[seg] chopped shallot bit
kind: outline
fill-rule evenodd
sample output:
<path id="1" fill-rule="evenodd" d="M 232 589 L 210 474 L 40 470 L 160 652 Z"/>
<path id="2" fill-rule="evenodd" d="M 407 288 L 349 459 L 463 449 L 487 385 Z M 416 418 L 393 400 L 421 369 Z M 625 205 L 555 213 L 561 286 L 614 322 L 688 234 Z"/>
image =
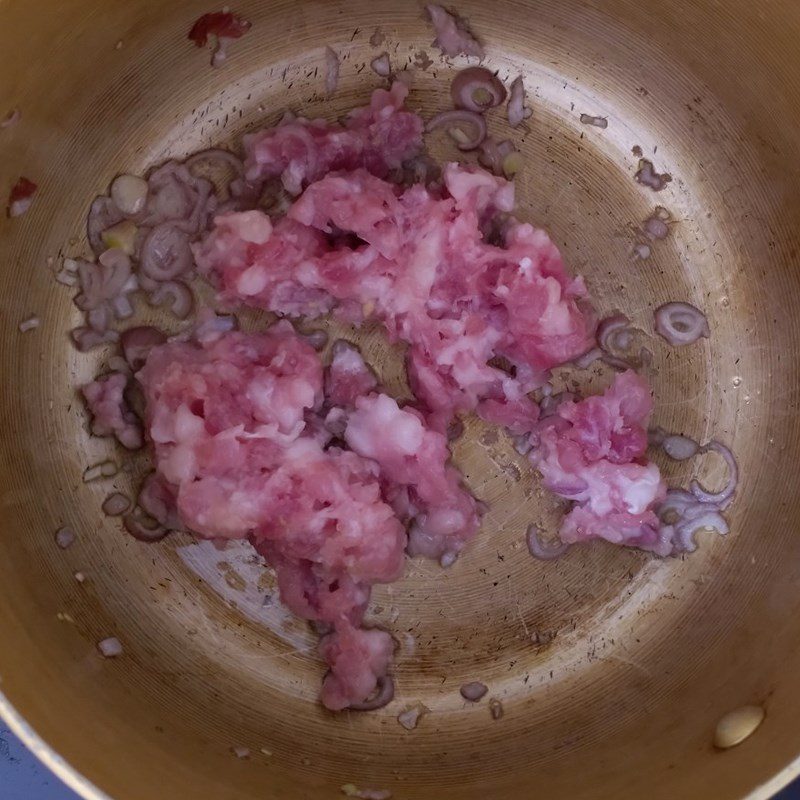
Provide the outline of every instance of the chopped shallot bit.
<path id="1" fill-rule="evenodd" d="M 417 705 L 398 714 L 397 719 L 400 725 L 407 730 L 412 730 L 416 728 L 425 711 L 423 707 Z"/>
<path id="2" fill-rule="evenodd" d="M 502 718 L 504 714 L 504 709 L 502 704 L 500 700 L 494 698 L 489 701 L 489 708 L 491 716 L 493 720 L 498 720 Z"/>
<path id="3" fill-rule="evenodd" d="M 516 127 L 533 114 L 532 110 L 525 106 L 525 92 L 522 74 L 520 75 L 512 82 L 507 108 L 507 116 L 509 123 L 512 127 Z"/>
<path id="4" fill-rule="evenodd" d="M 476 681 L 464 684 L 460 688 L 460 693 L 463 698 L 471 702 L 476 702 L 483 698 L 488 691 L 488 687 L 481 682 Z"/>
<path id="5" fill-rule="evenodd" d="M 119 640 L 115 637 L 109 637 L 98 642 L 97 646 L 101 653 L 106 658 L 113 658 L 119 656 L 123 653 L 123 647 Z"/>
<path id="6" fill-rule="evenodd" d="M 480 59 L 484 58 L 485 50 L 470 32 L 464 20 L 449 12 L 437 4 L 427 4 L 427 10 L 436 33 L 436 38 L 433 43 L 447 56 L 452 57 L 459 55 L 474 56 Z"/>
<path id="7" fill-rule="evenodd" d="M 38 328 L 40 325 L 40 318 L 36 316 L 32 316 L 22 321 L 18 326 L 20 331 L 24 333 L 31 330 Z"/>
<path id="8" fill-rule="evenodd" d="M 326 46 L 325 51 L 325 85 L 327 97 L 331 97 L 335 93 L 338 85 L 340 65 L 338 55 L 330 46 Z"/>
<path id="9" fill-rule="evenodd" d="M 366 788 L 362 789 L 353 784 L 343 784 L 341 788 L 342 793 L 348 797 L 359 798 L 362 800 L 390 800 L 392 797 L 392 792 L 388 790 L 379 790 Z"/>
<path id="10" fill-rule="evenodd" d="M 608 121 L 606 117 L 588 115 L 583 112 L 580 116 L 580 123 L 604 129 L 608 128 Z"/>
<path id="11" fill-rule="evenodd" d="M 251 752 L 248 748 L 240 746 L 235 746 L 231 748 L 232 753 L 238 758 L 242 759 L 246 759 L 250 757 Z"/>
<path id="12" fill-rule="evenodd" d="M 118 493 L 113 493 L 107 497 L 102 505 L 102 509 L 105 514 L 109 516 L 120 516 L 126 512 L 130 506 L 130 500 L 124 494 Z"/>
<path id="13" fill-rule="evenodd" d="M 9 197 L 7 211 L 8 217 L 12 218 L 20 216 L 28 211 L 32 203 L 34 194 L 36 193 L 38 186 L 28 179 L 24 177 L 20 177 L 16 184 L 12 187 Z"/>
<path id="14" fill-rule="evenodd" d="M 11 127 L 15 125 L 19 122 L 21 116 L 20 112 L 18 108 L 13 108 L 15 109 L 10 110 L 4 119 L 0 123 L 0 129 L 7 128 Z"/>
<path id="15" fill-rule="evenodd" d="M 102 478 L 112 477 L 117 474 L 118 469 L 116 464 L 112 461 L 105 461 L 89 467 L 85 470 L 82 477 L 83 481 L 87 483 Z"/>
<path id="16" fill-rule="evenodd" d="M 391 65 L 388 53 L 384 51 L 384 52 L 372 60 L 370 64 L 371 69 L 377 74 L 382 77 L 388 77 L 391 73 Z"/>
<path id="17" fill-rule="evenodd" d="M 64 526 L 57 531 L 55 535 L 55 540 L 58 546 L 62 549 L 67 549 L 72 545 L 76 538 L 74 531 L 69 526 Z"/>
<path id="18" fill-rule="evenodd" d="M 84 583 L 86 579 L 86 577 L 84 573 L 80 571 L 78 571 L 74 573 L 74 575 L 75 580 L 79 583 Z"/>
<path id="19" fill-rule="evenodd" d="M 669 227 L 667 223 L 671 220 L 671 214 L 667 209 L 661 206 L 657 206 L 653 214 L 644 222 L 643 229 L 645 236 L 651 240 L 663 240 L 669 235 Z"/>
<path id="20" fill-rule="evenodd" d="M 124 174 L 119 176 L 111 183 L 110 194 L 111 199 L 119 210 L 128 217 L 136 216 L 144 209 L 148 193 L 148 182 L 138 176 Z"/>
<path id="21" fill-rule="evenodd" d="M 641 260 L 645 260 L 649 258 L 652 252 L 651 248 L 648 244 L 642 243 L 637 243 L 632 247 L 632 252 L 635 257 Z"/>
<path id="22" fill-rule="evenodd" d="M 72 287 L 76 286 L 78 282 L 78 278 L 75 274 L 64 269 L 63 269 L 55 274 L 55 280 L 59 283 L 65 286 Z"/>
<path id="23" fill-rule="evenodd" d="M 646 159 L 640 159 L 638 166 L 638 170 L 634 177 L 637 182 L 650 188 L 654 191 L 658 192 L 664 189 L 668 183 L 672 181 L 672 176 L 668 173 L 658 174 L 654 169 L 653 163 Z"/>

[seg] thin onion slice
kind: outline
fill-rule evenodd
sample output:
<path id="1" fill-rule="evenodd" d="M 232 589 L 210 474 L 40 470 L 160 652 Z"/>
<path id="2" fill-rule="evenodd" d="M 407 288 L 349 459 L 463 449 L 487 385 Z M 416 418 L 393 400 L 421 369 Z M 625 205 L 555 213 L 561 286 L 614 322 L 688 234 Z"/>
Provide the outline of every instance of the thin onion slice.
<path id="1" fill-rule="evenodd" d="M 451 96 L 456 107 L 478 113 L 482 113 L 503 103 L 507 95 L 506 89 L 494 73 L 483 67 L 469 67 L 459 72 L 451 84 Z"/>
<path id="2" fill-rule="evenodd" d="M 655 313 L 655 331 L 673 346 L 683 346 L 691 344 L 702 338 L 710 338 L 710 328 L 706 317 L 699 309 L 685 302 L 671 302 L 659 307 Z"/>
<path id="3" fill-rule="evenodd" d="M 373 696 L 359 703 L 351 704 L 348 709 L 358 711 L 367 711 L 376 710 L 385 706 L 394 698 L 395 688 L 393 679 L 389 676 L 383 676 L 378 678 L 377 685 L 377 689 Z"/>
<path id="4" fill-rule="evenodd" d="M 192 293 L 189 287 L 181 281 L 166 281 L 158 286 L 149 296 L 150 302 L 156 306 L 167 305 L 172 313 L 180 319 L 184 319 L 191 313 L 194 302 Z"/>
<path id="5" fill-rule="evenodd" d="M 708 508 L 704 512 L 676 525 L 675 532 L 677 549 L 684 552 L 693 552 L 698 548 L 694 537 L 701 529 L 716 530 L 719 535 L 726 535 L 729 531 L 728 524 L 720 512 L 712 508 Z"/>
<path id="6" fill-rule="evenodd" d="M 507 107 L 507 117 L 509 124 L 513 127 L 517 127 L 526 119 L 530 117 L 533 113 L 531 109 L 525 106 L 525 90 L 522 76 L 520 75 L 512 82 Z"/>
<path id="7" fill-rule="evenodd" d="M 439 128 L 445 128 L 455 140 L 459 149 L 463 151 L 473 150 L 479 147 L 486 137 L 487 133 L 487 127 L 485 119 L 479 114 L 472 111 L 460 109 L 438 113 L 426 124 L 426 131 L 430 132 Z M 472 130 L 472 135 L 464 131 L 464 126 Z"/>
<path id="8" fill-rule="evenodd" d="M 589 115 L 581 112 L 580 121 L 583 124 L 595 127 L 602 129 L 606 129 L 608 126 L 608 120 L 606 117 Z"/>
<path id="9" fill-rule="evenodd" d="M 693 480 L 690 484 L 690 492 L 701 502 L 715 505 L 723 510 L 729 506 L 738 485 L 739 473 L 737 461 L 729 448 L 714 439 L 702 448 L 700 452 L 716 452 L 722 457 L 728 467 L 728 479 L 725 487 L 718 492 L 710 492 L 701 485 L 699 481 Z"/>
<path id="10" fill-rule="evenodd" d="M 154 520 L 139 512 L 135 511 L 125 516 L 123 522 L 126 529 L 133 537 L 141 541 L 150 543 L 158 541 L 164 538 L 169 531 Z"/>
<path id="11" fill-rule="evenodd" d="M 538 526 L 533 524 L 528 527 L 526 535 L 526 541 L 530 554 L 537 559 L 546 561 L 558 559 L 567 552 L 571 545 L 566 543 L 561 542 L 553 545 L 545 545 L 542 541 L 540 537 L 541 532 Z"/>
<path id="12" fill-rule="evenodd" d="M 340 69 L 339 58 L 337 54 L 330 46 L 325 46 L 325 85 L 327 97 L 331 97 L 336 91 L 339 80 L 339 73 Z"/>

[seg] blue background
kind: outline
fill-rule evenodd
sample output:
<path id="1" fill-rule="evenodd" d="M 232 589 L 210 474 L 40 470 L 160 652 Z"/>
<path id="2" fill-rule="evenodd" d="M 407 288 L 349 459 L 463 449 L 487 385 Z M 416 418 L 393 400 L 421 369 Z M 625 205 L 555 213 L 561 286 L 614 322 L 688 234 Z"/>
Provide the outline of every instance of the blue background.
<path id="1" fill-rule="evenodd" d="M 78 800 L 77 796 L 67 788 L 32 756 L 4 725 L 0 722 L 0 800 Z M 778 796 L 779 800 L 800 800 L 800 781 Z M 174 800 L 184 800 L 179 797 Z"/>

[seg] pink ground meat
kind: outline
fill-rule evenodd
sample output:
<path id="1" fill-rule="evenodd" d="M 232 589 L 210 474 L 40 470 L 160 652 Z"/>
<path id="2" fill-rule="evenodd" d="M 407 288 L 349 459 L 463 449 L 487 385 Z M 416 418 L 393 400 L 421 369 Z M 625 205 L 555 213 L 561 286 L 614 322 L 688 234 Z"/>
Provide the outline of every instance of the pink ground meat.
<path id="1" fill-rule="evenodd" d="M 342 124 L 331 124 L 319 119 L 311 120 L 288 116 L 277 126 L 244 137 L 246 179 L 254 185 L 279 176 L 289 194 L 298 195 L 307 184 L 320 179 L 332 170 L 350 170 L 363 167 L 378 177 L 385 177 L 419 152 L 422 146 L 423 122 L 419 116 L 402 108 L 409 88 L 398 80 L 389 90 L 375 89 L 368 107 L 353 110 Z"/>
<path id="2" fill-rule="evenodd" d="M 431 426 L 443 431 L 455 412 L 476 410 L 510 426 L 536 412 L 525 394 L 543 384 L 550 368 L 582 354 L 593 345 L 594 318 L 587 305 L 584 281 L 568 277 L 558 251 L 544 232 L 505 216 L 513 207 L 513 185 L 478 168 L 448 164 L 444 171 L 444 186 L 437 190 L 418 185 L 402 190 L 362 170 L 328 175 L 310 186 L 275 226 L 260 212 L 221 215 L 212 233 L 194 249 L 199 269 L 212 280 L 225 302 L 241 302 L 286 315 L 320 315 L 332 310 L 353 323 L 370 317 L 381 320 L 391 338 L 408 342 L 408 377 Z M 503 219 L 502 244 L 490 244 L 484 234 Z M 511 373 L 488 363 L 498 356 L 509 362 Z M 357 240 L 331 236 L 333 231 L 351 233 Z M 252 234 L 257 214 L 261 217 L 259 236 Z"/>
<path id="3" fill-rule="evenodd" d="M 175 341 L 152 348 L 138 377 L 147 401 L 147 431 L 154 446 L 157 480 L 146 492 L 148 509 L 163 519 L 171 496 L 184 526 L 205 537 L 248 538 L 275 568 L 283 601 L 298 615 L 334 626 L 333 636 L 323 648 L 332 670 L 323 695 L 331 709 L 364 700 L 376 687 L 378 677 L 386 672 L 393 645 L 388 633 L 358 631 L 373 583 L 397 580 L 402 571 L 407 532 L 391 506 L 384 500 L 378 463 L 353 452 L 326 446 L 330 437 L 321 426 L 306 421 L 322 409 L 323 374 L 318 354 L 283 321 L 262 334 L 225 333 L 202 344 Z M 375 655 L 365 660 L 359 654 L 366 648 Z"/>
<path id="4" fill-rule="evenodd" d="M 604 395 L 587 398 L 579 402 L 568 400 L 559 405 L 553 414 L 542 419 L 537 425 L 533 438 L 532 462 L 542 474 L 545 487 L 576 504 L 562 522 L 560 532 L 562 542 L 571 543 L 598 538 L 667 555 L 672 549 L 671 543 L 664 544 L 659 535 L 659 521 L 654 510 L 665 497 L 666 487 L 657 466 L 646 461 L 647 422 L 652 409 L 650 391 L 644 380 L 633 371 L 620 374 Z"/>

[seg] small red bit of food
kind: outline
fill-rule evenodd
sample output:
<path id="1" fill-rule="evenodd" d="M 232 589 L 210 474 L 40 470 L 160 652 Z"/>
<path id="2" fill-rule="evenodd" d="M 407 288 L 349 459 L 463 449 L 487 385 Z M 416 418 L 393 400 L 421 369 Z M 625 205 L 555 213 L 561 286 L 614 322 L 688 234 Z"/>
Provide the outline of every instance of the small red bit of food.
<path id="1" fill-rule="evenodd" d="M 251 27 L 251 22 L 231 12 L 222 11 L 208 13 L 197 19 L 187 37 L 199 47 L 206 46 L 210 35 L 232 39 L 241 38 Z"/>
<path id="2" fill-rule="evenodd" d="M 427 10 L 436 34 L 436 38 L 432 44 L 437 47 L 446 55 L 450 57 L 461 55 L 473 56 L 482 59 L 486 56 L 482 46 L 470 32 L 464 20 L 449 12 L 437 4 L 427 4 Z"/>
<path id="3" fill-rule="evenodd" d="M 12 187 L 9 197 L 7 211 L 8 217 L 12 218 L 20 216 L 28 211 L 33 202 L 33 198 L 38 188 L 37 184 L 24 177 L 20 177 L 16 184 Z"/>
<path id="4" fill-rule="evenodd" d="M 197 19 L 187 37 L 199 47 L 205 46 L 211 36 L 216 37 L 217 43 L 212 58 L 212 67 L 218 67 L 227 59 L 227 48 L 230 42 L 243 36 L 251 27 L 251 22 L 238 15 L 228 11 L 207 13 Z"/>

